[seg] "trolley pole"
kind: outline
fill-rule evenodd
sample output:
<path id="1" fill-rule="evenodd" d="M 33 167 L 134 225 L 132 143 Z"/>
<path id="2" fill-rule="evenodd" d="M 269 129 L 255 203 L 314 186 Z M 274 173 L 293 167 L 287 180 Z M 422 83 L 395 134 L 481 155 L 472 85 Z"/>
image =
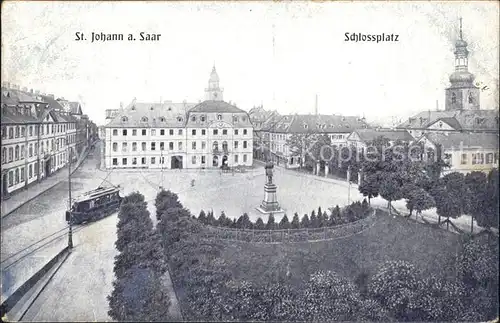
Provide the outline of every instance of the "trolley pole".
<path id="1" fill-rule="evenodd" d="M 69 190 L 68 188 L 69 196 L 69 225 L 68 242 L 68 246 L 70 250 L 73 248 L 72 231 L 72 214 L 71 209 L 72 205 L 71 184 L 71 151 L 72 150 L 68 149 L 68 161 L 69 159 L 68 166 L 68 182 Z"/>

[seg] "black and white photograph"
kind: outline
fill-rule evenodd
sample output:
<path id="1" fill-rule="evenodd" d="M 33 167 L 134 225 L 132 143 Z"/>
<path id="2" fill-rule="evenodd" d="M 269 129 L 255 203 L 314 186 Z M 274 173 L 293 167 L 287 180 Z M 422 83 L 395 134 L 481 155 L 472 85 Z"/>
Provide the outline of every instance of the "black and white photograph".
<path id="1" fill-rule="evenodd" d="M 499 322 L 499 71 L 500 3 L 493 1 L 27 1 L 2 1 L 1 20 L 1 322 L 149 322 Z"/>

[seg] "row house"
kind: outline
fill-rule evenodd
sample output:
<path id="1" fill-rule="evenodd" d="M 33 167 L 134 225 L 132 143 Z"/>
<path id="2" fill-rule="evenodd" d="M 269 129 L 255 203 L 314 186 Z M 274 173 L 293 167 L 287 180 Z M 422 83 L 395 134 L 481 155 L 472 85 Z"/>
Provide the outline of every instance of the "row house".
<path id="1" fill-rule="evenodd" d="M 20 90 L 17 86 L 4 86 L 2 90 L 1 104 L 2 114 L 1 130 L 2 134 L 2 195 L 5 199 L 12 193 L 22 188 L 26 188 L 30 185 L 41 180 L 67 165 L 68 155 L 75 151 L 76 141 L 76 119 L 64 111 L 56 109 L 43 99 L 42 94 Z M 77 158 L 75 153 L 72 158 Z"/>
<path id="2" fill-rule="evenodd" d="M 264 123 L 260 132 L 263 138 L 269 138 L 268 146 L 270 154 L 269 159 L 278 165 L 283 165 L 289 168 L 296 168 L 300 166 L 303 158 L 295 148 L 290 146 L 298 146 L 292 141 L 301 140 L 304 142 L 297 145 L 304 146 L 302 150 L 306 151 L 308 143 L 314 142 L 320 136 L 327 136 L 331 146 L 335 147 L 339 149 L 347 145 L 347 138 L 350 133 L 357 129 L 367 128 L 368 125 L 363 118 L 352 116 L 330 115 L 303 115 L 293 114 L 295 115 L 273 116 Z"/>
<path id="3" fill-rule="evenodd" d="M 238 166 L 251 166 L 253 162 L 252 155 L 252 148 L 253 130 L 247 112 L 223 101 L 208 100 L 198 104 L 165 102 L 161 103 L 142 103 L 134 101 L 128 106 L 120 111 L 104 128 L 105 139 L 104 162 L 107 168 L 162 168 L 166 169 L 197 168 L 217 168 L 225 165 L 229 167 Z"/>

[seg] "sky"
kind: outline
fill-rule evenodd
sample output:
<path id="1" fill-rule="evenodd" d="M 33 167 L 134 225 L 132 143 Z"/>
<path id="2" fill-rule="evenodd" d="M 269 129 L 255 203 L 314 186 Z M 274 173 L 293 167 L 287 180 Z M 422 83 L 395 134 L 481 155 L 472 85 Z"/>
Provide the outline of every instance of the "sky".
<path id="1" fill-rule="evenodd" d="M 121 101 L 126 105 L 135 98 L 141 102 L 158 102 L 162 100 L 197 102 L 204 99 L 204 93 L 214 62 L 224 91 L 224 99 L 247 111 L 258 104 L 281 113 L 314 113 L 316 95 L 318 95 L 318 113 L 365 116 L 369 121 L 404 119 L 422 110 L 435 109 L 444 109 L 444 90 L 449 84 L 448 77 L 454 70 L 454 43 L 458 36 L 459 17 L 463 17 L 463 35 L 469 46 L 469 69 L 488 89 L 481 92 L 481 107 L 487 109 L 498 108 L 499 40 L 499 5 L 496 1 L 458 2 L 210 2 L 8 2 L 2 2 L 2 80 L 82 103 L 84 112 L 98 124 L 104 124 L 105 109 L 118 109 Z M 137 35 L 141 32 L 161 34 L 160 40 L 155 42 L 126 41 L 90 42 L 91 32 L 132 34 Z M 369 34 L 397 34 L 399 42 L 345 42 L 346 32 Z M 83 32 L 88 41 L 76 41 L 75 32 Z"/>

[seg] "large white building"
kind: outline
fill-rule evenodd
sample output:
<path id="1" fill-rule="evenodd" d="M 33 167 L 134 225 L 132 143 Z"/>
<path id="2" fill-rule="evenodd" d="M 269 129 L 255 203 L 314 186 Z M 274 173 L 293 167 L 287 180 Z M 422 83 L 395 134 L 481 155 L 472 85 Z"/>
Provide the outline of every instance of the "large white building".
<path id="1" fill-rule="evenodd" d="M 174 103 L 167 101 L 160 103 L 141 103 L 134 100 L 127 106 L 111 114 L 110 121 L 105 127 L 105 136 L 104 161 L 106 168 L 162 168 L 166 169 L 185 168 L 215 168 L 220 167 L 224 164 L 230 167 L 239 166 L 251 166 L 253 162 L 252 150 L 253 128 L 247 112 L 223 101 L 222 90 L 219 86 L 219 78 L 214 67 L 210 76 L 208 88 L 205 89 L 207 100 L 198 104 L 186 103 Z"/>

